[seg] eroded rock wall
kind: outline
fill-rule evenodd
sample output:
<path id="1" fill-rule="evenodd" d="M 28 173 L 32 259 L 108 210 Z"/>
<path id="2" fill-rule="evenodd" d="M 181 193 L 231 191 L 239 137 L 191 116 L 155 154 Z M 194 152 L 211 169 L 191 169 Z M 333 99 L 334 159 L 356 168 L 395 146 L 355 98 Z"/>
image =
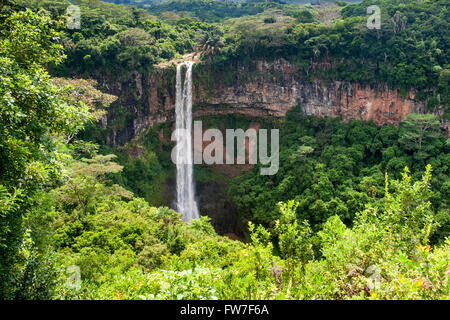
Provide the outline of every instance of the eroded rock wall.
<path id="1" fill-rule="evenodd" d="M 202 88 L 198 89 L 194 101 L 202 107 L 196 109 L 197 115 L 205 115 L 214 114 L 216 106 L 218 113 L 239 113 L 260 116 L 269 115 L 283 117 L 290 108 L 300 102 L 305 113 L 309 115 L 338 117 L 345 121 L 353 119 L 372 120 L 379 124 L 395 124 L 405 119 L 409 112 L 424 112 L 424 103 L 416 100 L 414 91 L 410 91 L 406 97 L 401 97 L 399 90 L 393 90 L 383 84 L 377 87 L 363 86 L 356 83 L 348 84 L 338 81 L 323 82 L 319 80 L 307 81 L 302 79 L 295 71 L 295 65 L 283 60 L 272 62 L 258 61 L 256 71 L 251 72 L 243 68 L 238 73 L 249 75 L 244 82 L 237 79 L 231 86 L 224 86 L 218 81 L 214 90 L 207 95 L 203 94 Z"/>
<path id="2" fill-rule="evenodd" d="M 353 119 L 372 120 L 379 124 L 396 124 L 404 119 L 411 112 L 424 112 L 424 103 L 415 99 L 415 93 L 412 89 L 406 97 L 402 97 L 398 90 L 393 90 L 385 85 L 371 86 L 363 86 L 357 83 L 346 83 L 338 81 L 304 80 L 297 72 L 295 64 L 280 59 L 273 62 L 259 61 L 252 66 L 236 66 L 234 72 L 236 78 L 223 82 L 219 73 L 210 81 L 195 81 L 196 74 L 194 70 L 194 117 L 199 116 L 236 113 L 252 116 L 268 116 L 283 117 L 290 108 L 300 102 L 304 113 L 310 115 L 338 117 L 345 121 Z M 125 108 L 128 113 L 126 124 L 112 130 L 109 136 L 109 142 L 114 145 L 124 144 L 156 123 L 174 120 L 175 90 L 175 67 L 155 68 L 146 74 L 132 72 L 128 75 L 122 75 L 120 80 L 111 81 L 107 79 L 102 83 L 111 92 L 119 96 L 119 109 L 115 108 L 108 115 L 108 123 L 113 123 L 121 108 Z"/>

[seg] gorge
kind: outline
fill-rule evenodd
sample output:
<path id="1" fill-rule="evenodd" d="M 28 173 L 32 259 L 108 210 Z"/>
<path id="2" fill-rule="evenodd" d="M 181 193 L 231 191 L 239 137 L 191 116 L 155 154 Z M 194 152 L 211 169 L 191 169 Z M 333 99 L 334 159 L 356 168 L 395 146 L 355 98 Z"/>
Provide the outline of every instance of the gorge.
<path id="1" fill-rule="evenodd" d="M 415 99 L 415 91 L 411 90 L 403 97 L 400 92 L 383 84 L 376 86 L 365 86 L 358 83 L 346 83 L 339 81 L 325 81 L 318 79 L 305 79 L 296 69 L 296 63 L 281 59 L 269 62 L 260 60 L 248 65 L 231 65 L 227 72 L 220 74 L 205 63 L 191 63 L 196 60 L 194 55 L 188 55 L 177 66 L 168 64 L 158 66 L 146 73 L 131 71 L 126 75 L 122 75 L 121 79 L 103 75 L 98 76 L 100 84 L 110 92 L 118 95 L 121 99 L 116 103 L 126 110 L 128 115 L 120 128 L 113 126 L 117 116 L 117 109 L 111 108 L 104 125 L 109 127 L 108 144 L 119 146 L 135 140 L 153 126 L 159 123 L 171 123 L 175 121 L 175 128 L 179 128 L 178 117 L 181 76 L 180 71 L 182 64 L 192 66 L 185 73 L 193 70 L 192 87 L 192 118 L 237 114 L 256 119 L 282 118 L 294 106 L 300 103 L 303 114 L 310 115 L 335 117 L 344 121 L 357 120 L 372 120 L 379 125 L 388 124 L 397 124 L 412 112 L 425 112 L 425 102 Z M 199 208 L 201 213 L 212 218 L 213 225 L 220 234 L 232 233 L 242 235 L 237 211 L 234 204 L 227 197 L 227 183 L 216 181 L 197 181 Z M 190 188 L 181 187 L 178 183 L 182 179 L 178 164 L 176 181 L 167 180 L 167 190 L 175 190 L 175 195 L 168 191 L 166 203 L 172 203 L 183 194 L 187 195 Z M 233 177 L 252 167 L 224 165 L 212 168 L 223 174 Z M 178 205 L 173 206 L 183 213 L 185 210 Z M 181 175 L 188 178 L 187 170 Z M 168 135 L 159 139 L 170 139 Z"/>

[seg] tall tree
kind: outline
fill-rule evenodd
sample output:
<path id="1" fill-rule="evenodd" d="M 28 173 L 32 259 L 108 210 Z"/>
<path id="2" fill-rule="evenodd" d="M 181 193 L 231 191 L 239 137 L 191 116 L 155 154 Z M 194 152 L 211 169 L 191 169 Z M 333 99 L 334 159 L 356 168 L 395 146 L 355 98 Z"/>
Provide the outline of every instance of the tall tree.
<path id="1" fill-rule="evenodd" d="M 90 118 L 88 106 L 82 102 L 70 103 L 66 97 L 67 88 L 61 88 L 53 84 L 44 68 L 50 63 L 59 63 L 64 57 L 62 46 L 56 42 L 58 35 L 52 28 L 53 24 L 49 18 L 26 10 L 3 15 L 0 20 L 0 207 L 2 211 L 0 215 L 0 299 L 13 298 L 16 286 L 20 286 L 21 278 L 30 269 L 24 266 L 19 254 L 24 245 L 23 239 L 26 231 L 23 221 L 26 215 L 33 207 L 33 197 L 36 191 L 53 176 L 59 173 L 67 156 L 63 151 L 62 141 L 66 141 L 67 137 L 81 129 L 85 121 Z"/>
<path id="2" fill-rule="evenodd" d="M 430 152 L 434 149 L 433 140 L 439 137 L 439 121 L 435 115 L 431 114 L 420 114 L 412 113 L 407 116 L 405 121 L 401 123 L 400 136 L 399 142 L 405 150 L 413 152 L 414 156 L 417 160 L 424 160 L 430 156 Z"/>

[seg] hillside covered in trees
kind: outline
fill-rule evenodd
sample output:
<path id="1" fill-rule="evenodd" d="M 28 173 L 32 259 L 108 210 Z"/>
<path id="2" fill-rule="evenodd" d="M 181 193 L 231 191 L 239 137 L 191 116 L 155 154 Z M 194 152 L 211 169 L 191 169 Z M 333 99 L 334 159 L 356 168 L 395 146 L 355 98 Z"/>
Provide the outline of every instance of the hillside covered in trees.
<path id="1" fill-rule="evenodd" d="M 160 2 L 78 0 L 70 2 L 80 7 L 81 28 L 67 29 L 67 0 L 1 0 L 0 21 L 0 299 L 204 299 L 450 299 L 450 217 L 449 140 L 441 126 L 449 120 L 448 91 L 450 79 L 448 1 L 379 0 L 383 22 L 381 30 L 366 29 L 368 1 L 309 4 L 292 1 L 241 1 L 175 0 Z M 196 165 L 193 172 L 198 182 L 222 181 L 227 186 L 226 197 L 237 211 L 241 235 L 233 237 L 218 234 L 208 215 L 185 223 L 164 194 L 174 176 L 175 167 L 169 158 L 173 143 L 160 138 L 172 130 L 172 121 L 156 124 L 123 146 L 110 146 L 105 138 L 113 126 L 120 126 L 127 116 L 122 99 L 98 83 L 105 77 L 124 74 L 126 69 L 151 74 L 159 64 L 169 64 L 194 51 L 199 57 L 195 83 L 214 81 L 237 65 L 251 65 L 256 58 L 271 61 L 282 58 L 296 63 L 296 73 L 309 80 L 353 82 L 369 86 L 382 83 L 404 94 L 413 89 L 426 106 L 423 114 L 411 113 L 397 126 L 358 120 L 344 122 L 336 118 L 304 115 L 301 104 L 292 107 L 283 118 L 217 114 L 200 117 L 206 125 L 220 129 L 259 127 L 280 129 L 279 171 L 273 176 L 260 175 L 259 164 L 230 177 L 205 165 Z M 114 121 L 104 124 L 109 110 L 114 110 Z"/>

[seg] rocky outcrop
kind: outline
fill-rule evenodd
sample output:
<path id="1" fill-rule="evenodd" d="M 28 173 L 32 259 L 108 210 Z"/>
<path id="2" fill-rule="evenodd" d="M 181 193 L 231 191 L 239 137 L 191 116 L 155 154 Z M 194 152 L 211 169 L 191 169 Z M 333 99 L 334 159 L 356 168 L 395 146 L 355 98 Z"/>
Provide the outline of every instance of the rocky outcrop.
<path id="1" fill-rule="evenodd" d="M 237 113 L 252 116 L 266 116 L 283 117 L 290 108 L 300 102 L 305 114 L 310 115 L 338 117 L 345 121 L 353 119 L 372 120 L 378 124 L 396 124 L 404 119 L 409 112 L 424 112 L 424 103 L 415 99 L 415 93 L 412 89 L 406 97 L 402 97 L 398 90 L 391 89 L 385 85 L 363 86 L 357 83 L 347 83 L 336 81 L 305 80 L 296 70 L 296 64 L 280 59 L 272 62 L 260 61 L 251 66 L 235 66 L 233 70 L 227 71 L 234 75 L 232 81 L 223 81 L 221 74 L 216 74 L 213 81 L 205 80 L 195 81 L 196 74 L 194 70 L 194 117 L 209 115 Z M 173 120 L 175 99 L 175 66 L 166 66 L 162 68 L 156 68 L 147 74 L 131 73 L 123 80 L 103 84 L 120 97 L 119 104 L 129 112 L 126 125 L 121 128 L 112 130 L 109 138 L 111 144 L 118 145 L 125 143 L 155 123 Z M 117 116 L 117 106 L 108 114 L 108 123 L 112 123 Z M 203 77 L 208 68 L 200 66 L 198 76 Z M 126 88 L 126 93 L 122 92 L 122 88 Z"/>

